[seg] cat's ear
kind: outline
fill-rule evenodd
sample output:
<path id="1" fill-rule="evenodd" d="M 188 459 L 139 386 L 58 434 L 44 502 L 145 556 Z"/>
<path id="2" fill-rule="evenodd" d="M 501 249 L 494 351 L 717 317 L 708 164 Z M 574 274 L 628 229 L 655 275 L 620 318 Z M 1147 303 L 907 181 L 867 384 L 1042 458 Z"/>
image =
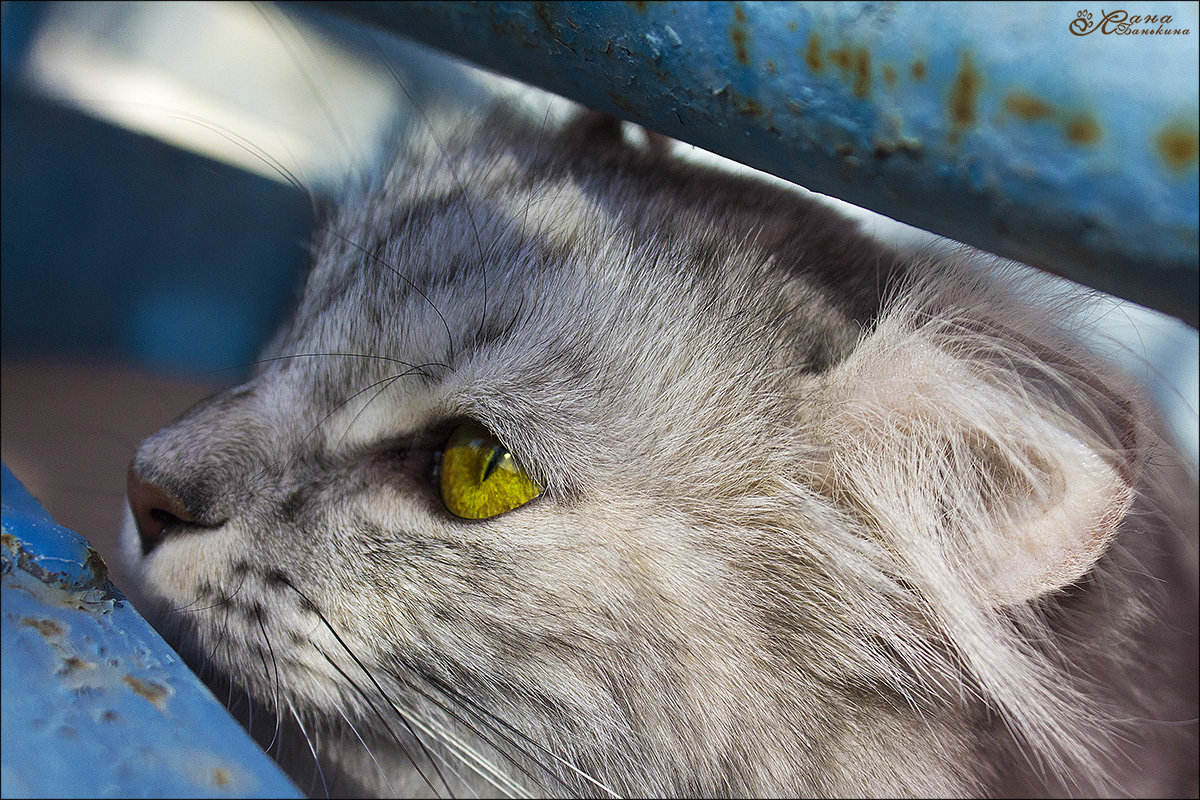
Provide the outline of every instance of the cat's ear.
<path id="1" fill-rule="evenodd" d="M 1020 603 L 1079 581 L 1106 550 L 1133 502 L 1137 475 L 1134 404 L 1070 361 L 1049 367 L 1043 354 L 1011 337 L 988 336 L 979 325 L 902 312 L 882 320 L 847 359 L 826 375 L 824 412 L 818 426 L 826 449 L 819 478 L 823 489 L 857 515 L 914 576 L 949 575 L 972 583 L 976 598 L 995 608 Z"/>

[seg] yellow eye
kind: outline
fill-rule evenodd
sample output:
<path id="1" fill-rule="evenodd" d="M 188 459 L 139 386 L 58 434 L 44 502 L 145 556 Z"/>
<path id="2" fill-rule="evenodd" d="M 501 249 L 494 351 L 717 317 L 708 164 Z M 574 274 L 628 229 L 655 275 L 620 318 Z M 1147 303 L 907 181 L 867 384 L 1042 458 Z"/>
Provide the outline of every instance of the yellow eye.
<path id="1" fill-rule="evenodd" d="M 495 437 L 479 424 L 468 422 L 459 426 L 452 434 L 446 444 L 440 463 L 440 485 L 442 497 L 447 509 L 456 516 L 468 519 L 484 519 L 493 517 L 523 505 L 541 494 L 542 489 L 518 468 L 510 452 L 500 444 Z"/>

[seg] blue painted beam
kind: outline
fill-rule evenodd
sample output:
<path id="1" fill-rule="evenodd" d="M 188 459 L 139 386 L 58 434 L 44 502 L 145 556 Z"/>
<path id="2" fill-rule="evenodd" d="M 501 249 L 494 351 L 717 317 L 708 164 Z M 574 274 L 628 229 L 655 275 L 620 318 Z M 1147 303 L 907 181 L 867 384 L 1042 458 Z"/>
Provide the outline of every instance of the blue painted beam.
<path id="1" fill-rule="evenodd" d="M 11 797 L 300 797 L 300 793 L 108 580 L 105 563 L 80 535 L 56 524 L 14 476 L 3 466 L 0 576 L 2 663 L 0 669 L 0 796 Z"/>
<path id="2" fill-rule="evenodd" d="M 704 2 L 415 2 L 393 3 L 341 2 L 318 5 L 448 50 L 471 61 L 893 218 L 1059 274 L 1197 324 L 1198 200 L 1198 5 L 1186 2 L 1130 3 L 1104 17 L 1099 6 L 1048 3 Z"/>

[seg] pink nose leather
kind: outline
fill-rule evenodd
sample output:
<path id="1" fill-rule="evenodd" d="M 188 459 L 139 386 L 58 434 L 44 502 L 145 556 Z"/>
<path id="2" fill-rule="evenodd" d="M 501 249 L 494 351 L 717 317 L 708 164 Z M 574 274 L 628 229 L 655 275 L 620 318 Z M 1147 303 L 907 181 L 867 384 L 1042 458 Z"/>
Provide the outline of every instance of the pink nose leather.
<path id="1" fill-rule="evenodd" d="M 127 496 L 142 543 L 143 554 L 147 554 L 167 537 L 167 526 L 174 523 L 195 525 L 199 524 L 180 498 L 170 491 L 157 484 L 142 479 L 132 463 L 127 474 Z"/>

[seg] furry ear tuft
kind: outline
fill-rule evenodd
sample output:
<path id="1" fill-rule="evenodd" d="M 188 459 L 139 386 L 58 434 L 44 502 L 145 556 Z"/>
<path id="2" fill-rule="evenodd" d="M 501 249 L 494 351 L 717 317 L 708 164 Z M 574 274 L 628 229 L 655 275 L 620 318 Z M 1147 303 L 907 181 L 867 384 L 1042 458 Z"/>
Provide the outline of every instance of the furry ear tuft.
<path id="1" fill-rule="evenodd" d="M 828 375 L 829 411 L 821 424 L 829 455 L 822 481 L 857 512 L 919 582 L 952 576 L 968 581 L 985 605 L 1000 607 L 1024 602 L 1079 581 L 1101 557 L 1134 500 L 1136 471 L 1120 442 L 1128 438 L 1102 423 L 1103 413 L 1073 414 L 1064 409 L 1073 406 L 1094 410 L 1106 398 L 1089 396 L 1089 383 L 1054 372 L 1033 353 L 1023 353 L 967 325 L 941 326 L 897 313 L 882 320 L 849 357 Z M 1071 402 L 1045 395 L 1047 386 L 1072 394 Z"/>
<path id="2" fill-rule="evenodd" d="M 584 110 L 577 114 L 562 131 L 562 139 L 581 151 L 615 149 L 623 148 L 623 121 L 616 117 L 596 110 Z"/>
<path id="3" fill-rule="evenodd" d="M 626 124 L 621 119 L 603 112 L 592 110 L 586 110 L 579 113 L 564 129 L 561 135 L 564 142 L 582 156 L 603 156 L 625 154 L 639 154 L 656 160 L 669 155 L 673 140 L 666 136 L 648 129 L 635 128 L 644 132 L 646 138 L 644 147 L 635 147 L 626 137 Z"/>

